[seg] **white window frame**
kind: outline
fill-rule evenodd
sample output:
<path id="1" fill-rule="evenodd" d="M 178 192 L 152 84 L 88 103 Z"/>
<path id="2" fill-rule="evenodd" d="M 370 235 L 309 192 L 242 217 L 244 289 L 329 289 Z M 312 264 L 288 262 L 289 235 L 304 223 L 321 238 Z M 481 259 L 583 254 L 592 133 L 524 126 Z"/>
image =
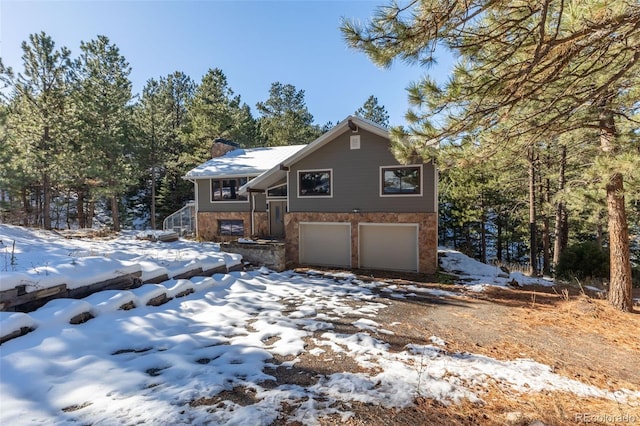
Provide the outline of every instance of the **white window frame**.
<path id="1" fill-rule="evenodd" d="M 334 180 L 334 174 L 332 168 L 323 168 L 319 169 L 313 169 L 297 170 L 297 187 L 296 194 L 297 198 L 308 199 L 333 198 L 334 188 L 333 182 Z M 301 195 L 301 174 L 312 172 L 329 172 L 329 185 L 330 195 Z"/>
<path id="2" fill-rule="evenodd" d="M 283 183 L 281 184 L 275 185 L 267 188 L 266 194 L 266 198 L 269 200 L 284 200 L 288 199 L 288 193 L 289 193 L 288 189 L 288 185 L 287 183 Z M 268 194 L 270 190 L 277 188 L 283 186 L 287 187 L 287 195 L 283 196 L 269 196 Z"/>
<path id="3" fill-rule="evenodd" d="M 379 197 L 422 197 L 424 188 L 424 170 L 422 164 L 415 164 L 411 165 L 398 165 L 380 166 L 379 171 Z M 401 169 L 404 168 L 418 168 L 419 170 L 420 185 L 419 186 L 420 190 L 419 193 L 411 194 L 413 193 L 402 193 L 394 194 L 384 193 L 384 171 L 390 169 Z"/>
<path id="4" fill-rule="evenodd" d="M 246 178 L 248 183 L 253 177 L 251 176 L 231 176 L 233 177 L 209 178 L 209 195 L 210 203 L 214 204 L 221 203 L 249 203 L 249 196 L 247 195 L 245 200 L 213 200 L 213 181 L 221 181 L 226 180 Z M 240 189 L 239 185 L 236 189 Z"/>

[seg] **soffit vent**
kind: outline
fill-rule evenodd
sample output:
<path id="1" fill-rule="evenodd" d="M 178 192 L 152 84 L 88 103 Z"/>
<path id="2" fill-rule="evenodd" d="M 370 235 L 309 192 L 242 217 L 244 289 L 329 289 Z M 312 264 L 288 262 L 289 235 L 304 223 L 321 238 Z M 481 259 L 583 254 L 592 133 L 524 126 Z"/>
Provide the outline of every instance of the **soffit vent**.
<path id="1" fill-rule="evenodd" d="M 355 150 L 360 149 L 361 145 L 360 135 L 351 135 L 350 138 L 350 148 L 351 150 Z"/>

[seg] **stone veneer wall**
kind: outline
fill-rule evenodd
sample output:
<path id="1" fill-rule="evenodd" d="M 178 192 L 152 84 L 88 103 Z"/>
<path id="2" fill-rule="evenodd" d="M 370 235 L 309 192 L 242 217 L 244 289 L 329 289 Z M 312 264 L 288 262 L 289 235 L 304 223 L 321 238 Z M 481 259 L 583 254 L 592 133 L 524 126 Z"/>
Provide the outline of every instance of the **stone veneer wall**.
<path id="1" fill-rule="evenodd" d="M 437 226 L 437 213 L 327 213 L 305 212 L 290 212 L 285 215 L 286 243 L 286 254 L 287 262 L 293 265 L 298 264 L 299 254 L 299 222 L 351 222 L 351 253 L 352 257 L 351 262 L 355 269 L 358 265 L 358 223 L 417 223 L 419 227 L 419 273 L 434 274 L 437 270 L 437 241 L 438 237 Z"/>
<path id="2" fill-rule="evenodd" d="M 239 236 L 223 236 L 219 235 L 218 220 L 243 220 L 244 228 L 244 237 L 250 237 L 250 212 L 198 212 L 197 217 L 198 224 L 197 237 L 206 241 L 228 241 L 237 240 Z"/>
<path id="3" fill-rule="evenodd" d="M 198 212 L 198 233 L 197 237 L 206 241 L 234 241 L 238 239 L 238 236 L 223 236 L 219 235 L 218 220 L 243 220 L 244 228 L 244 238 L 249 238 L 252 236 L 268 236 L 268 217 L 266 212 L 258 212 L 254 213 L 254 227 L 255 233 L 252 235 L 251 231 L 250 212 Z"/>
<path id="4" fill-rule="evenodd" d="M 254 231 L 253 236 L 265 237 L 269 235 L 269 221 L 267 212 L 255 212 L 253 217 L 254 221 Z"/>

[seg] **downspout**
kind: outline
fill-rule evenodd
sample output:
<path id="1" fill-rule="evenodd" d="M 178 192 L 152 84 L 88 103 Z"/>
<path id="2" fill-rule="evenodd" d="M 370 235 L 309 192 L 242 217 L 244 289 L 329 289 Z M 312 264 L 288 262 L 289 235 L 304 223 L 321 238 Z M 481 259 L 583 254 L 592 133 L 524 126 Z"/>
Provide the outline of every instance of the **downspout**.
<path id="1" fill-rule="evenodd" d="M 290 170 L 287 169 L 286 174 L 286 181 L 287 195 L 286 200 L 287 202 L 285 214 L 287 212 L 289 212 L 290 196 L 290 188 L 291 190 L 290 182 L 290 178 L 289 180 L 290 174 Z"/>
<path id="2" fill-rule="evenodd" d="M 198 238 L 199 234 L 199 229 L 198 212 L 199 208 L 198 191 L 198 184 L 196 179 L 186 179 L 194 184 L 194 195 L 195 207 L 194 211 L 195 223 L 195 235 L 196 239 Z"/>
<path id="3" fill-rule="evenodd" d="M 434 201 L 435 223 L 435 237 L 436 241 L 435 256 L 436 256 L 435 263 L 436 273 L 438 270 L 439 265 L 438 254 L 438 248 L 439 240 L 438 242 L 439 232 L 439 170 L 436 161 L 432 159 L 431 163 L 434 169 L 434 181 L 433 185 L 434 189 Z"/>
<path id="4" fill-rule="evenodd" d="M 255 193 L 254 193 L 250 191 L 249 193 L 250 197 L 249 196 L 250 208 L 250 223 L 251 237 L 255 235 L 255 221 L 254 217 L 255 211 Z"/>
<path id="5" fill-rule="evenodd" d="M 287 191 L 285 211 L 283 212 L 284 232 L 284 238 L 285 242 L 286 242 L 290 241 L 288 239 L 289 237 L 287 233 L 287 225 L 286 216 L 289 214 L 290 210 L 290 196 L 291 192 L 290 179 L 290 171 L 291 170 L 287 169 L 286 174 L 286 185 Z"/>

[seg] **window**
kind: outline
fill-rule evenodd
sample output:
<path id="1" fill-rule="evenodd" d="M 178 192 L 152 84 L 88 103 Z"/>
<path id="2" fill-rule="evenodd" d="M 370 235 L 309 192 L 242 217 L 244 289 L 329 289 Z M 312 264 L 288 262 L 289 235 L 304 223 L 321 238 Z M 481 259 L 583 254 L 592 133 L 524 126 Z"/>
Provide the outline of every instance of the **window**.
<path id="1" fill-rule="evenodd" d="M 218 223 L 219 235 L 224 236 L 244 236 L 244 224 L 242 220 L 219 220 Z"/>
<path id="2" fill-rule="evenodd" d="M 237 190 L 249 181 L 245 176 L 240 178 L 224 179 L 211 179 L 211 201 L 246 201 L 248 197 L 238 195 Z"/>
<path id="3" fill-rule="evenodd" d="M 332 183 L 331 178 L 332 170 L 309 170 L 307 171 L 298 171 L 299 196 L 304 197 L 332 197 Z"/>
<path id="4" fill-rule="evenodd" d="M 287 185 L 286 183 L 284 184 L 278 185 L 267 189 L 267 197 L 272 198 L 278 198 L 287 197 Z"/>
<path id="5" fill-rule="evenodd" d="M 407 166 L 381 167 L 381 196 L 407 195 L 422 195 L 421 176 L 422 166 Z"/>

